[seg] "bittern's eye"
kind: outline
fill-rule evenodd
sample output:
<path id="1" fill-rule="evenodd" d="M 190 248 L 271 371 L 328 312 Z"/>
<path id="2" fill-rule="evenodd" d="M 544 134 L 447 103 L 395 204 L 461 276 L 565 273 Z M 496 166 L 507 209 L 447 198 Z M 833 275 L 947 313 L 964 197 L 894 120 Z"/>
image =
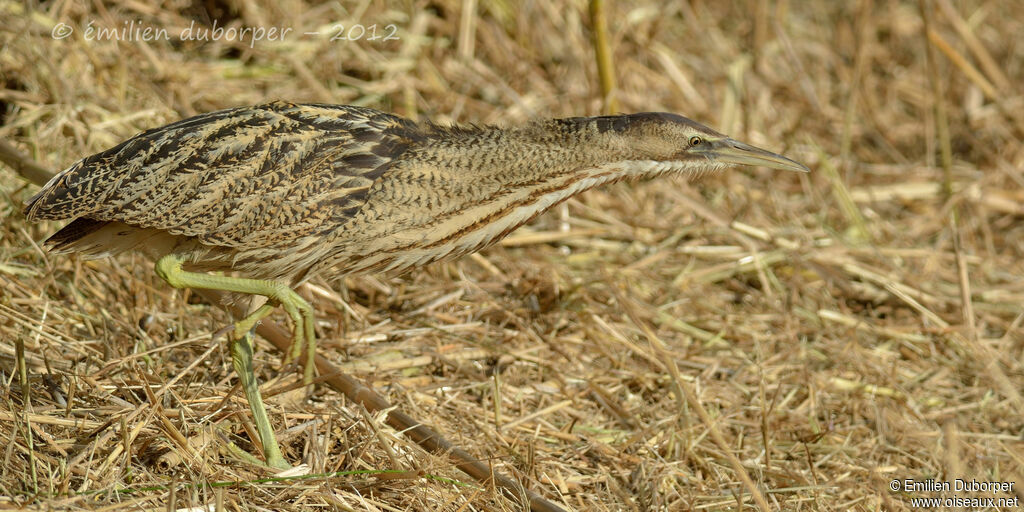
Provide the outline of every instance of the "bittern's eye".
<path id="1" fill-rule="evenodd" d="M 691 147 L 693 147 L 699 145 L 703 142 L 702 138 L 698 136 L 694 136 L 689 139 L 689 143 Z"/>

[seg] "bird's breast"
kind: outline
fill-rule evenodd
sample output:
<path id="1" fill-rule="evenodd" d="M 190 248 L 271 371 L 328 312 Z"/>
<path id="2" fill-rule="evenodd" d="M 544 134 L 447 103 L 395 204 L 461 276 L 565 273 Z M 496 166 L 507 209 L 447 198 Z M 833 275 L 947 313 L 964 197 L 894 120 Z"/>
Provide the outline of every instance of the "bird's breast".
<path id="1" fill-rule="evenodd" d="M 513 186 L 497 186 L 490 188 L 482 184 L 463 183 L 458 187 L 445 187 L 438 189 L 422 186 L 414 193 L 389 193 L 385 190 L 371 191 L 369 201 L 361 213 L 338 234 L 340 248 L 360 248 L 358 252 L 341 250 L 330 264 L 347 273 L 370 271 L 398 271 L 438 261 L 451 259 L 481 250 L 501 240 L 514 230 L 555 205 L 583 191 L 616 178 L 612 168 L 583 174 L 577 169 L 568 169 L 560 173 L 550 173 L 534 181 L 526 180 Z M 417 180 L 400 180 L 407 184 Z M 451 194 L 454 189 L 462 193 Z"/>

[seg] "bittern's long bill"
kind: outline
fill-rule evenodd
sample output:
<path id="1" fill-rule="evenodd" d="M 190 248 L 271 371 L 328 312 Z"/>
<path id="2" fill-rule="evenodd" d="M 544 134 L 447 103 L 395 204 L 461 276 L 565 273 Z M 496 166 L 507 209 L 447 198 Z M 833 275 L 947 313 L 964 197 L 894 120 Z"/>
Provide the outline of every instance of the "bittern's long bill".
<path id="1" fill-rule="evenodd" d="M 807 172 L 801 163 L 727 137 L 689 119 L 668 112 L 545 120 L 514 128 L 445 126 L 411 121 L 364 107 L 275 102 L 204 114 L 141 133 L 106 151 L 87 157 L 57 175 L 28 202 L 25 212 L 29 220 L 74 219 L 45 242 L 51 250 L 100 257 L 139 247 L 156 259 L 156 273 L 173 287 L 217 290 L 268 297 L 269 301 L 235 324 L 231 339 L 232 360 L 246 394 L 269 467 L 287 468 L 260 396 L 252 366 L 253 327 L 279 304 L 293 321 L 292 359 L 305 354 L 305 381 L 313 379 L 314 335 L 313 309 L 293 288 L 313 275 L 330 271 L 338 274 L 405 269 L 474 252 L 491 245 L 542 212 L 576 194 L 605 183 L 674 173 L 694 177 L 735 164 Z"/>

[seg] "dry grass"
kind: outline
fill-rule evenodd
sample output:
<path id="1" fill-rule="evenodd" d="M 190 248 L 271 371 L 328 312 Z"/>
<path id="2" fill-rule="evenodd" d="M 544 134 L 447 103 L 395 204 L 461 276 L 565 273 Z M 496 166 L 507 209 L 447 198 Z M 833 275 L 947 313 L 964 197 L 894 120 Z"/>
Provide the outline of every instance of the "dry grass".
<path id="1" fill-rule="evenodd" d="M 925 2 L 931 35 L 915 2 L 692 2 L 634 7 L 608 2 L 608 33 L 622 111 L 673 110 L 802 161 L 816 171 L 809 175 L 737 170 L 695 185 L 672 179 L 592 190 L 477 256 L 399 276 L 323 277 L 301 291 L 317 305 L 321 352 L 452 441 L 570 510 L 738 509 L 754 505 L 741 477 L 749 475 L 772 508 L 792 510 L 909 510 L 909 497 L 955 494 L 889 491 L 891 479 L 974 479 L 1016 482 L 1013 493 L 956 493 L 963 497 L 1024 497 L 1024 368 L 1024 205 L 1024 38 L 1024 8 L 1016 1 Z M 472 483 L 444 458 L 429 454 L 323 385 L 308 398 L 289 391 L 267 398 L 288 459 L 308 462 L 313 473 L 355 472 L 298 481 L 247 484 L 267 474 L 220 454 L 227 438 L 250 450 L 247 412 L 218 331 L 230 321 L 223 311 L 163 284 L 140 255 L 93 261 L 46 255 L 36 244 L 59 225 L 25 225 L 20 206 L 36 189 L 2 166 L 0 253 L 0 462 L 0 504 L 76 510 L 185 508 L 391 510 L 520 510 L 515 501 Z M 195 113 L 274 99 L 365 104 L 412 117 L 487 123 L 517 123 L 536 116 L 597 114 L 604 108 L 585 2 L 424 2 L 323 4 L 229 1 L 99 4 L 53 2 L 27 13 L 22 2 L 0 0 L 0 136 L 55 171 L 139 132 Z M 120 28 L 129 21 L 178 33 L 193 20 L 206 25 L 216 18 L 219 26 L 292 27 L 284 42 L 85 41 L 86 25 Z M 400 41 L 347 42 L 300 34 L 338 24 L 396 24 Z M 257 367 L 269 395 L 296 381 L 295 372 L 280 372 L 276 353 L 262 352 Z M 77 29 L 73 37 L 55 41 L 50 32 L 59 21 Z M 15 350 L 23 345 L 28 380 L 23 388 Z M 680 394 L 693 389 L 710 423 Z"/>

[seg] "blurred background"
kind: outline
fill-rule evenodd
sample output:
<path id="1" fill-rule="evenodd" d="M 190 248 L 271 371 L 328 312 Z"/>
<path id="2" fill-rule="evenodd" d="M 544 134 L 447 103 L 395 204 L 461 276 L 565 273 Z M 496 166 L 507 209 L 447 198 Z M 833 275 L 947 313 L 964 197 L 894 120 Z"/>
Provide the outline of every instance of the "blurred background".
<path id="1" fill-rule="evenodd" d="M 1024 6 L 1015 0 L 609 2 L 602 6 L 606 32 L 586 0 L 339 2 L 284 1 L 45 2 L 0 0 L 0 376 L 1 502 L 85 510 L 119 502 L 141 508 L 222 505 L 232 508 L 379 510 L 520 510 L 521 505 L 471 480 L 323 385 L 310 398 L 287 390 L 296 377 L 265 344 L 256 366 L 288 460 L 308 462 L 313 472 L 366 471 L 278 486 L 202 487 L 204 483 L 251 480 L 264 474 L 218 453 L 226 437 L 249 449 L 242 400 L 219 332 L 230 317 L 195 295 L 166 287 L 141 254 L 94 261 L 43 253 L 38 244 L 61 223 L 27 225 L 20 210 L 47 175 L 145 130 L 203 112 L 276 100 L 365 105 L 422 121 L 515 125 L 534 118 L 648 111 L 677 112 L 740 139 L 793 158 L 813 169 L 807 176 L 759 169 L 732 170 L 692 184 L 679 177 L 609 186 L 571 200 L 481 254 L 403 275 L 322 276 L 299 290 L 317 309 L 320 352 L 453 442 L 568 510 L 693 510 L 763 506 L 787 510 L 903 510 L 913 497 L 1024 498 L 1024 370 L 1024 225 Z M 893 488 L 893 479 L 1015 481 L 1011 492 L 931 492 Z M 681 391 L 693 390 L 703 417 Z M 384 478 L 383 470 L 407 471 L 402 478 Z"/>

